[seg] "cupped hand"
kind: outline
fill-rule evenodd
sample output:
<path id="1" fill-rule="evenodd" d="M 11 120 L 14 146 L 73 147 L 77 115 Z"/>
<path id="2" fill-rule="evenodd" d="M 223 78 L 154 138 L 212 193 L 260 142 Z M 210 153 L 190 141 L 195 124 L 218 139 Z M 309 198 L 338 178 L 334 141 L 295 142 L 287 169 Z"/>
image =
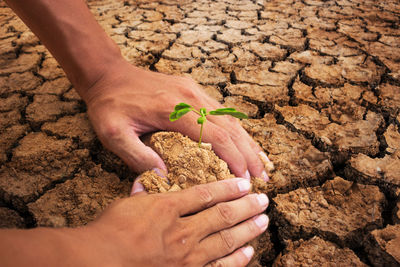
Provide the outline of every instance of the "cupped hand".
<path id="1" fill-rule="evenodd" d="M 108 260 L 114 260 L 113 266 L 244 266 L 248 264 L 253 255 L 254 251 L 252 247 L 244 245 L 251 240 L 265 231 L 268 225 L 268 217 L 264 214 L 260 214 L 268 207 L 268 197 L 264 194 L 248 194 L 250 184 L 247 179 L 236 178 L 197 186 L 178 192 L 148 195 L 144 192 L 135 193 L 132 197 L 117 201 L 113 204 L 95 221 L 87 226 L 87 230 L 91 231 L 91 238 L 88 242 L 94 243 L 92 248 L 106 265 Z"/>
<path id="2" fill-rule="evenodd" d="M 89 117 L 96 132 L 103 144 L 125 161 L 130 168 L 138 172 L 154 168 L 167 170 L 165 165 L 160 157 L 150 148 L 144 144 L 139 138 L 143 134 L 160 130 L 178 131 L 194 140 L 199 140 L 199 127 L 196 114 L 190 113 L 174 123 L 169 121 L 169 115 L 173 110 L 175 105 L 181 102 L 186 102 L 198 109 L 204 106 L 208 111 L 223 107 L 217 101 L 206 95 L 196 82 L 189 77 L 172 76 L 140 69 L 122 60 L 109 67 L 107 72 L 90 88 L 81 94 L 87 104 Z M 241 126 L 237 119 L 226 116 L 211 116 L 204 127 L 203 141 L 211 143 L 216 154 L 226 161 L 234 174 L 239 177 L 250 178 L 250 174 L 257 177 L 268 179 L 264 166 L 259 157 L 262 150 L 251 138 Z"/>

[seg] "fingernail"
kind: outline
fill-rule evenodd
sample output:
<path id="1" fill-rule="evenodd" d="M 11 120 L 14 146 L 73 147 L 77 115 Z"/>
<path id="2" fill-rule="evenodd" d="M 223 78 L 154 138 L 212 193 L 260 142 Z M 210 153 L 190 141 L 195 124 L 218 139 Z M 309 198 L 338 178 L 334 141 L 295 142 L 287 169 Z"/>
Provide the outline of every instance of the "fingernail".
<path id="1" fill-rule="evenodd" d="M 259 228 L 263 230 L 267 228 L 269 219 L 268 220 L 268 216 L 264 214 L 262 214 L 258 216 L 254 219 L 254 221 Z"/>
<path id="2" fill-rule="evenodd" d="M 262 193 L 260 194 L 258 194 L 257 197 L 258 202 L 260 206 L 264 207 L 264 206 L 268 205 L 269 201 L 269 200 L 266 194 Z"/>
<path id="3" fill-rule="evenodd" d="M 157 168 L 153 168 L 152 170 L 159 176 L 165 178 L 166 178 L 166 172 L 164 170 Z"/>
<path id="4" fill-rule="evenodd" d="M 268 157 L 265 152 L 262 151 L 258 153 L 262 158 L 268 162 L 271 162 L 269 158 Z"/>
<path id="5" fill-rule="evenodd" d="M 254 253 L 254 248 L 252 246 L 248 246 L 242 249 L 243 254 L 250 260 L 253 257 Z"/>
<path id="6" fill-rule="evenodd" d="M 248 192 L 250 189 L 251 185 L 249 180 L 247 179 L 240 179 L 240 180 L 237 184 L 240 192 Z"/>
<path id="7" fill-rule="evenodd" d="M 248 170 L 247 169 L 244 175 L 244 178 L 250 180 L 251 178 L 250 174 Z"/>
<path id="8" fill-rule="evenodd" d="M 269 180 L 269 177 L 267 173 L 265 172 L 267 171 L 263 171 L 261 174 L 261 178 L 266 182 L 270 181 Z"/>
<path id="9" fill-rule="evenodd" d="M 139 182 L 135 182 L 132 188 L 131 194 L 130 194 L 131 196 L 137 193 L 141 192 L 145 190 L 143 185 Z"/>

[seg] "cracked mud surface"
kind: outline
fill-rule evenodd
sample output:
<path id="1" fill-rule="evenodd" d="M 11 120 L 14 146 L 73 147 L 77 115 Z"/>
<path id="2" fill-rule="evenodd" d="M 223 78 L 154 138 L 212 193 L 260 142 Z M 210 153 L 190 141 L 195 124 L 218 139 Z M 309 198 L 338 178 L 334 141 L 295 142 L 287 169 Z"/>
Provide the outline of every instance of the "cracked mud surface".
<path id="1" fill-rule="evenodd" d="M 400 264 L 398 252 L 400 229 L 400 6 L 398 1 L 362 1 L 354 0 L 326 1 L 306 0 L 264 1 L 260 0 L 222 1 L 155 1 L 89 0 L 88 4 L 99 22 L 120 47 L 125 58 L 134 64 L 155 71 L 178 75 L 189 75 L 200 83 L 208 94 L 222 103 L 248 113 L 251 118 L 242 122 L 244 127 L 266 152 L 275 165 L 270 184 L 258 184 L 258 189 L 269 194 L 272 203 L 268 213 L 272 220 L 266 244 L 254 265 L 269 266 L 340 264 L 349 265 L 391 266 Z M 95 136 L 85 113 L 85 107 L 56 61 L 19 19 L 1 1 L 0 13 L 0 227 L 75 226 L 84 224 L 91 220 L 114 199 L 128 195 L 132 175 L 117 157 L 103 148 Z"/>

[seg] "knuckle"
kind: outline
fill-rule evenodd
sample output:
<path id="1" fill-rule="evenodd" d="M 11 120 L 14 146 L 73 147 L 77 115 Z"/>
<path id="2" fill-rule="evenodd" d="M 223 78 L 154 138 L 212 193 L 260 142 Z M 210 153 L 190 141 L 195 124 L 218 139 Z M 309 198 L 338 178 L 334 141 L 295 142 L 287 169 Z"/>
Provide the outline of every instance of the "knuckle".
<path id="1" fill-rule="evenodd" d="M 183 97 L 189 99 L 198 99 L 198 95 L 190 88 L 194 86 L 190 80 L 189 82 L 184 84 L 179 87 L 179 90 Z"/>
<path id="2" fill-rule="evenodd" d="M 196 194 L 202 203 L 201 204 L 203 208 L 208 208 L 211 204 L 213 201 L 214 197 L 209 188 L 207 185 L 201 185 L 199 186 L 195 186 L 194 189 L 196 193 Z"/>
<path id="3" fill-rule="evenodd" d="M 103 127 L 102 126 L 99 134 L 107 138 L 112 139 L 119 139 L 122 133 L 121 128 L 116 124 L 112 122 L 107 122 L 109 123 L 105 123 Z"/>
<path id="4" fill-rule="evenodd" d="M 220 218 L 223 223 L 229 226 L 234 224 L 236 216 L 234 211 L 230 205 L 226 203 L 220 203 L 216 205 L 216 208 L 218 212 L 218 214 Z"/>
<path id="5" fill-rule="evenodd" d="M 230 139 L 230 135 L 225 130 L 222 130 L 214 132 L 213 139 L 214 137 L 214 141 L 220 144 L 227 144 Z"/>
<path id="6" fill-rule="evenodd" d="M 238 188 L 237 182 L 231 182 L 234 180 L 229 179 L 227 180 L 223 180 L 222 183 L 223 187 L 222 192 L 227 193 L 228 193 L 229 196 L 234 196 L 240 193 L 239 186 Z"/>
<path id="7" fill-rule="evenodd" d="M 153 208 L 161 212 L 168 210 L 169 211 L 176 211 L 178 208 L 178 202 L 174 199 L 170 197 L 159 196 L 155 196 L 155 200 L 156 200 L 153 205 L 154 205 Z"/>
<path id="8" fill-rule="evenodd" d="M 255 220 L 251 220 L 246 223 L 247 227 L 248 234 L 249 233 L 254 234 L 256 235 L 260 233 L 261 231 L 259 227 L 258 227 L 254 221 Z"/>
<path id="9" fill-rule="evenodd" d="M 241 131 L 234 130 L 232 131 L 231 132 L 231 139 L 234 141 L 242 141 L 242 140 L 244 137 L 244 133 Z"/>
<path id="10" fill-rule="evenodd" d="M 228 254 L 234 250 L 235 242 L 235 241 L 230 230 L 221 230 L 219 233 L 222 242 L 223 248 Z"/>
<path id="11" fill-rule="evenodd" d="M 248 169 L 258 172 L 262 172 L 265 169 L 263 164 L 259 158 L 255 157 L 251 157 L 251 159 L 247 164 Z"/>
<path id="12" fill-rule="evenodd" d="M 247 203 L 246 202 L 247 210 L 252 216 L 253 216 L 261 212 L 262 208 L 259 203 L 257 199 L 257 194 L 252 194 L 245 196 L 245 198 L 244 198 Z"/>

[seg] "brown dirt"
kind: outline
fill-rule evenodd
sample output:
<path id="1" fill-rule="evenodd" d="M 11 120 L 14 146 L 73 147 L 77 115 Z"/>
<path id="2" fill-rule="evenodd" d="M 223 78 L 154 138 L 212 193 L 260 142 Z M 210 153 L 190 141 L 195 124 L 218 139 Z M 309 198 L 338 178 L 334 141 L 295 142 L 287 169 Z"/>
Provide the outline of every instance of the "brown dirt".
<path id="1" fill-rule="evenodd" d="M 400 7 L 398 1 L 321 1 L 315 0 L 289 1 L 205 1 L 91 0 L 87 3 L 104 29 L 117 43 L 126 59 L 139 66 L 159 72 L 190 76 L 199 82 L 208 94 L 219 101 L 249 114 L 252 118 L 242 122 L 243 126 L 273 160 L 275 167 L 269 184 L 257 183 L 257 190 L 267 193 L 273 201 L 268 212 L 271 218 L 271 226 L 266 238 L 258 265 L 285 264 L 290 260 L 305 265 L 333 265 L 339 260 L 345 265 L 358 262 L 351 249 L 364 264 L 375 266 L 400 264 L 390 248 L 390 239 L 380 242 L 380 233 L 390 232 L 397 238 L 400 215 L 399 141 L 400 137 Z M 0 2 L 0 227 L 72 226 L 85 224 L 92 219 L 113 199 L 128 195 L 129 178 L 135 177 L 115 155 L 103 148 L 95 136 L 85 113 L 85 107 L 55 60 L 39 41 L 4 3 Z M 189 158 L 195 169 L 172 170 L 174 177 L 217 179 L 229 176 L 224 163 L 215 158 L 211 151 L 204 149 L 200 158 Z M 202 169 L 208 160 L 219 163 L 213 167 Z M 348 256 L 348 261 L 343 260 L 342 254 Z"/>
<path id="2" fill-rule="evenodd" d="M 25 227 L 25 224 L 23 218 L 15 211 L 4 207 L 0 207 L 0 219 L 1 217 L 0 224 L 0 228 L 21 228 Z"/>
<path id="3" fill-rule="evenodd" d="M 295 239 L 317 235 L 343 246 L 357 247 L 362 241 L 366 231 L 379 227 L 382 227 L 383 223 L 381 216 L 385 202 L 385 198 L 377 186 L 363 185 L 350 182 L 338 177 L 326 182 L 321 186 L 301 188 L 285 194 L 278 194 L 273 200 L 276 204 L 276 208 L 278 223 L 281 226 L 279 230 L 279 236 L 282 240 Z"/>
<path id="4" fill-rule="evenodd" d="M 75 175 L 73 179 L 69 180 L 64 183 L 56 185 L 54 189 L 49 190 L 33 203 L 28 204 L 29 211 L 33 216 L 38 226 L 57 227 L 71 227 L 83 225 L 91 221 L 110 203 L 114 200 L 120 198 L 125 197 L 130 193 L 131 183 L 127 180 L 121 182 L 115 174 L 111 174 L 104 171 L 98 166 L 93 166 L 93 168 Z"/>
<path id="5" fill-rule="evenodd" d="M 226 163 L 218 158 L 213 151 L 209 147 L 199 148 L 197 143 L 179 133 L 169 132 L 161 132 L 150 136 L 149 146 L 155 150 L 161 157 L 164 161 L 168 169 L 168 173 L 166 177 L 170 182 L 170 186 L 166 182 L 154 184 L 154 178 L 150 178 L 148 172 L 142 176 L 147 177 L 140 180 L 148 191 L 156 193 L 169 191 L 171 189 L 175 191 L 191 187 L 195 185 L 213 182 L 234 177 L 230 172 Z M 157 176 L 154 171 L 150 174 Z"/>
<path id="6" fill-rule="evenodd" d="M 356 256 L 354 252 L 347 248 L 341 249 L 335 244 L 317 237 L 314 237 L 309 240 L 289 241 L 284 252 L 281 253 L 274 262 L 273 267 L 283 266 L 354 266 L 367 266 Z"/>
<path id="7" fill-rule="evenodd" d="M 329 176 L 332 172 L 332 165 L 330 161 L 328 153 L 322 152 L 315 148 L 310 141 L 298 133 L 289 131 L 285 126 L 276 123 L 275 119 L 271 114 L 267 114 L 263 119 L 254 119 L 243 121 L 243 126 L 255 140 L 259 142 L 263 149 L 268 152 L 270 160 L 274 163 L 275 167 L 269 183 L 264 186 L 266 187 L 263 191 L 273 195 L 279 192 L 286 192 L 301 186 L 312 185 L 319 184 L 321 179 Z"/>
<path id="8" fill-rule="evenodd" d="M 368 240 L 369 242 L 367 246 L 368 257 L 373 264 L 377 266 L 396 266 L 400 261 L 400 249 L 399 251 L 400 243 L 400 225 L 388 225 L 386 228 L 372 231 L 370 235 Z"/>

